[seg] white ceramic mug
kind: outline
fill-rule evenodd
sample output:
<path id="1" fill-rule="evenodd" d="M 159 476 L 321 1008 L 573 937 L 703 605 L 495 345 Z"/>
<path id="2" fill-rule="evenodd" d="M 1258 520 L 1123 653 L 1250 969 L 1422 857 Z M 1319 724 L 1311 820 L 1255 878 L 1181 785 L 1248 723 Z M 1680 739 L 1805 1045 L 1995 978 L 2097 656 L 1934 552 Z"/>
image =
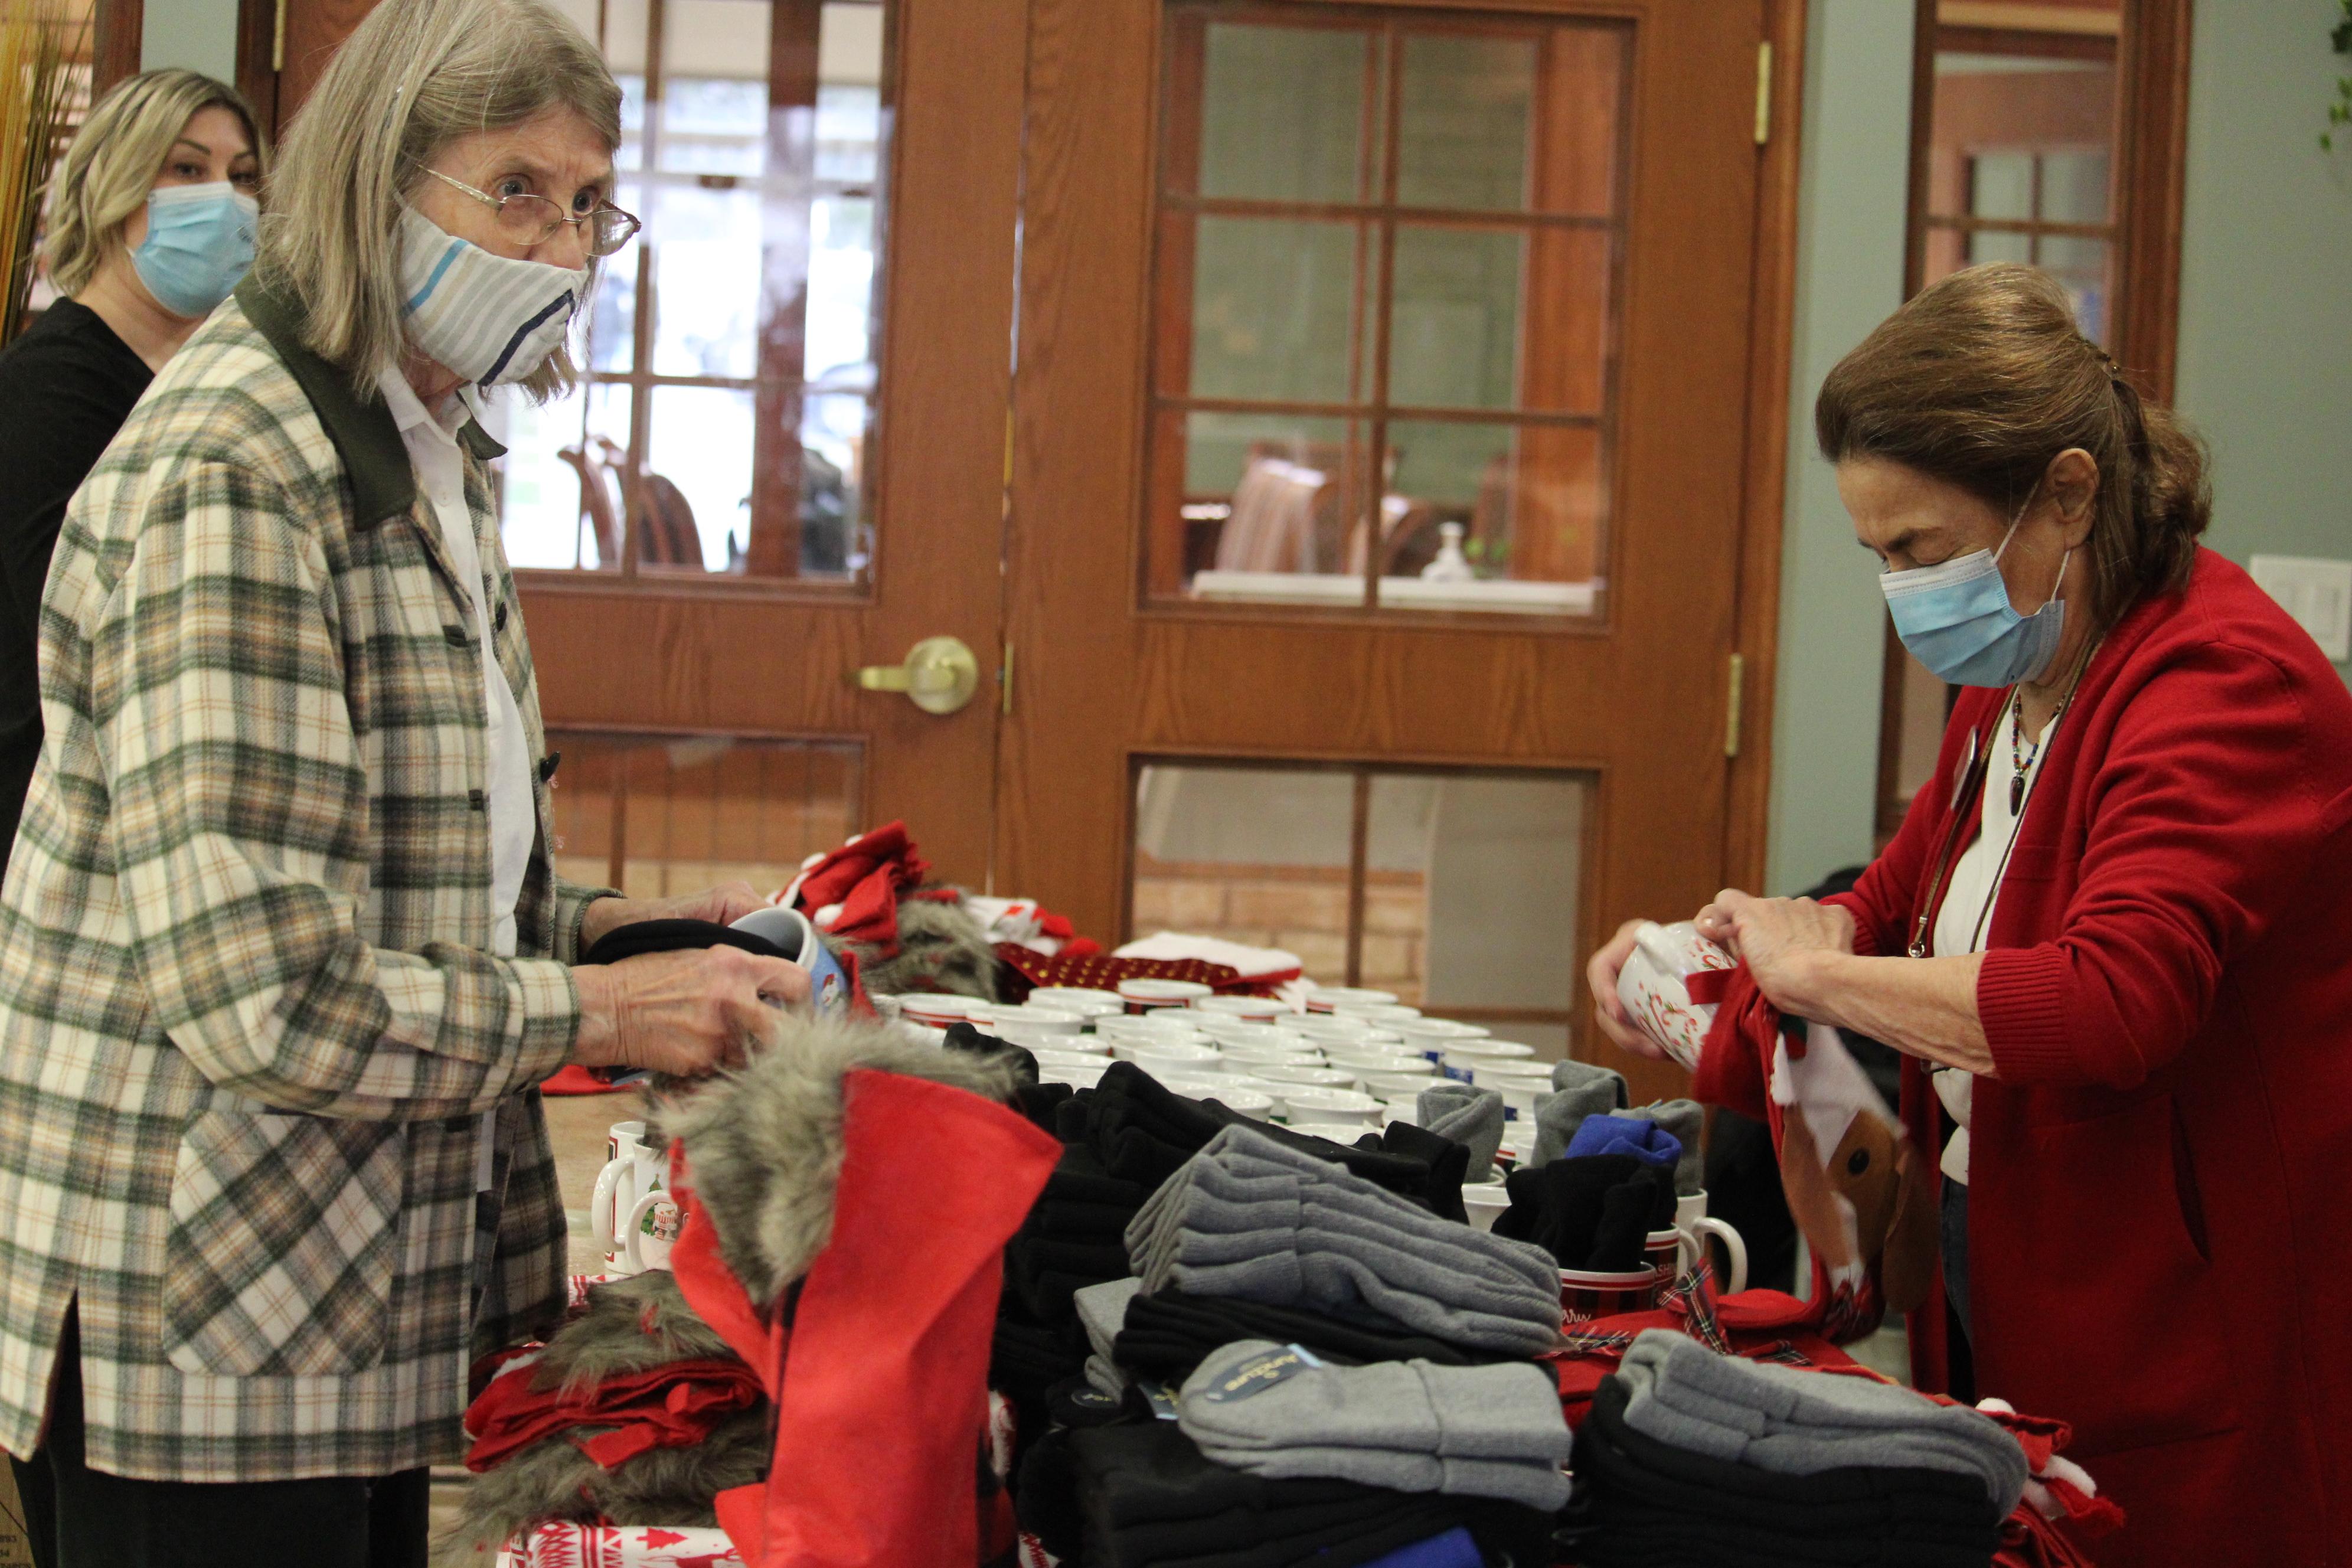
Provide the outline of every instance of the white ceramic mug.
<path id="1" fill-rule="evenodd" d="M 667 1269 L 672 1247 L 682 1226 L 682 1212 L 669 1194 L 657 1185 L 641 1194 L 631 1208 L 622 1230 L 623 1253 L 621 1266 L 626 1273 L 641 1273 L 649 1268 Z"/>
<path id="2" fill-rule="evenodd" d="M 610 1260 L 620 1260 L 628 1216 L 641 1197 L 663 1184 L 665 1156 L 645 1144 L 643 1121 L 617 1123 L 608 1133 L 608 1148 L 616 1151 L 597 1175 L 590 1204 L 591 1228 L 595 1243 Z"/>
<path id="3" fill-rule="evenodd" d="M 1707 1257 L 1706 1243 L 1709 1237 L 1722 1244 L 1728 1262 L 1728 1279 L 1721 1283 L 1725 1294 L 1737 1293 L 1748 1288 L 1748 1258 L 1743 1237 L 1728 1222 L 1706 1215 L 1707 1194 L 1703 1190 L 1677 1199 L 1676 1227 L 1684 1236 L 1688 1248 L 1686 1268 Z"/>
<path id="4" fill-rule="evenodd" d="M 1715 1005 L 1693 1003 L 1685 982 L 1688 976 L 1705 971 L 1728 971 L 1738 963 L 1724 948 L 1699 934 L 1694 921 L 1664 925 L 1644 921 L 1635 931 L 1635 945 L 1620 972 L 1617 988 L 1621 1003 L 1636 1026 L 1685 1068 L 1696 1067 L 1717 1009 Z"/>

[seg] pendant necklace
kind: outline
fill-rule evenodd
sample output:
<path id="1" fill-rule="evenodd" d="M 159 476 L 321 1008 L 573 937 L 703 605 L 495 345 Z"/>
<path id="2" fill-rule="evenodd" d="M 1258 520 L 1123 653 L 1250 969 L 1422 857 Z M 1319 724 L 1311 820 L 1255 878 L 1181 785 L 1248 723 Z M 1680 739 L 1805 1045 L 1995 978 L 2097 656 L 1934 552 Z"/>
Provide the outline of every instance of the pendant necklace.
<path id="1" fill-rule="evenodd" d="M 2009 790 L 2009 814 L 2013 819 L 2021 814 L 2030 772 L 2052 730 L 2055 727 L 2055 720 L 2034 739 L 2030 752 L 2021 748 L 2022 714 L 2021 696 L 2015 700 L 2016 709 L 2011 726 L 2011 755 L 2013 773 Z"/>

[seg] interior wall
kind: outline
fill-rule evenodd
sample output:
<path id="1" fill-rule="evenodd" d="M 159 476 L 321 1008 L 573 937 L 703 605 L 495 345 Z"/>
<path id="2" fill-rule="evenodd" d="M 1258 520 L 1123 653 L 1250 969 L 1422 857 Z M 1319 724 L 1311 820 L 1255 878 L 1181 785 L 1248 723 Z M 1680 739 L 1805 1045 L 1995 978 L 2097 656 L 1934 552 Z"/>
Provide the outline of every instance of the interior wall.
<path id="1" fill-rule="evenodd" d="M 143 10 L 141 61 L 142 70 L 176 67 L 196 70 L 228 84 L 236 81 L 236 47 L 238 0 L 149 0 Z"/>
<path id="2" fill-rule="evenodd" d="M 1812 405 L 1820 385 L 1838 360 L 1902 301 L 1914 11 L 1889 0 L 1811 0 L 1808 20 L 1788 479 L 1785 514 L 1768 891 L 1799 892 L 1834 868 L 1868 860 L 1872 848 L 1885 610 L 1869 561 L 1856 545 L 1829 465 L 1819 458 L 1812 437 Z"/>
<path id="3" fill-rule="evenodd" d="M 2216 510 L 2208 543 L 2242 564 L 2252 552 L 2352 558 L 2352 447 L 2343 437 L 2344 410 L 2352 406 L 2352 351 L 2341 328 L 2352 290 L 2352 143 L 2340 132 L 2333 154 L 2316 145 L 2345 62 L 2328 48 L 2329 29 L 2341 15 L 2333 0 L 2283 0 L 2276 5 L 2199 6 L 2192 57 L 2177 405 L 2212 444 Z"/>

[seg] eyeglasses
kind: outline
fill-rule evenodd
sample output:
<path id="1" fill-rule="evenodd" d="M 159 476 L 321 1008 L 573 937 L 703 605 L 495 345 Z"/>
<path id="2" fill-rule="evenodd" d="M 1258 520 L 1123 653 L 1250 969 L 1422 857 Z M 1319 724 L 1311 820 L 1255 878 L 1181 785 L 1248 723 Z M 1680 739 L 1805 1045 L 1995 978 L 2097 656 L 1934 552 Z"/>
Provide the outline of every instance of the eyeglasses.
<path id="1" fill-rule="evenodd" d="M 587 214 L 572 215 L 551 198 L 527 192 L 497 197 L 439 171 L 427 168 L 426 173 L 496 210 L 498 228 L 504 238 L 518 245 L 535 246 L 551 238 L 562 226 L 587 224 L 588 253 L 593 258 L 613 256 L 643 227 L 637 216 L 606 204 Z"/>

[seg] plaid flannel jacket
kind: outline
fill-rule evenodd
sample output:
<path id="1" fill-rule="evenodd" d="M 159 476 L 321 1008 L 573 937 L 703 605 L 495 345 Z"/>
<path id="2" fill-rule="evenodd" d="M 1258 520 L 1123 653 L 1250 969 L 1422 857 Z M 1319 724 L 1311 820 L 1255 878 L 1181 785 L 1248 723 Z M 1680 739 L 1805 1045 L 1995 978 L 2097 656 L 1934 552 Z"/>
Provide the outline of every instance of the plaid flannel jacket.
<path id="1" fill-rule="evenodd" d="M 579 1000 L 569 972 L 590 891 L 553 878 L 546 778 L 536 784 L 541 831 L 518 909 L 519 958 L 493 958 L 482 671 L 475 625 L 389 412 L 299 345 L 289 307 L 248 280 L 160 374 L 72 502 L 57 547 L 38 632 L 46 741 L 0 898 L 0 1447 L 33 1451 L 66 1309 L 78 1298 L 89 1464 L 130 1478 L 219 1481 L 379 1474 L 460 1458 L 469 1352 L 532 1331 L 561 1308 L 564 1225 L 536 1084 L 559 1067 L 577 1034 Z M 497 626 L 495 656 L 516 692 L 535 756 L 544 751 L 533 673 L 481 461 L 499 448 L 469 425 L 466 489 Z M 498 1233 L 475 1313 L 478 1126 L 496 1116 Z"/>

